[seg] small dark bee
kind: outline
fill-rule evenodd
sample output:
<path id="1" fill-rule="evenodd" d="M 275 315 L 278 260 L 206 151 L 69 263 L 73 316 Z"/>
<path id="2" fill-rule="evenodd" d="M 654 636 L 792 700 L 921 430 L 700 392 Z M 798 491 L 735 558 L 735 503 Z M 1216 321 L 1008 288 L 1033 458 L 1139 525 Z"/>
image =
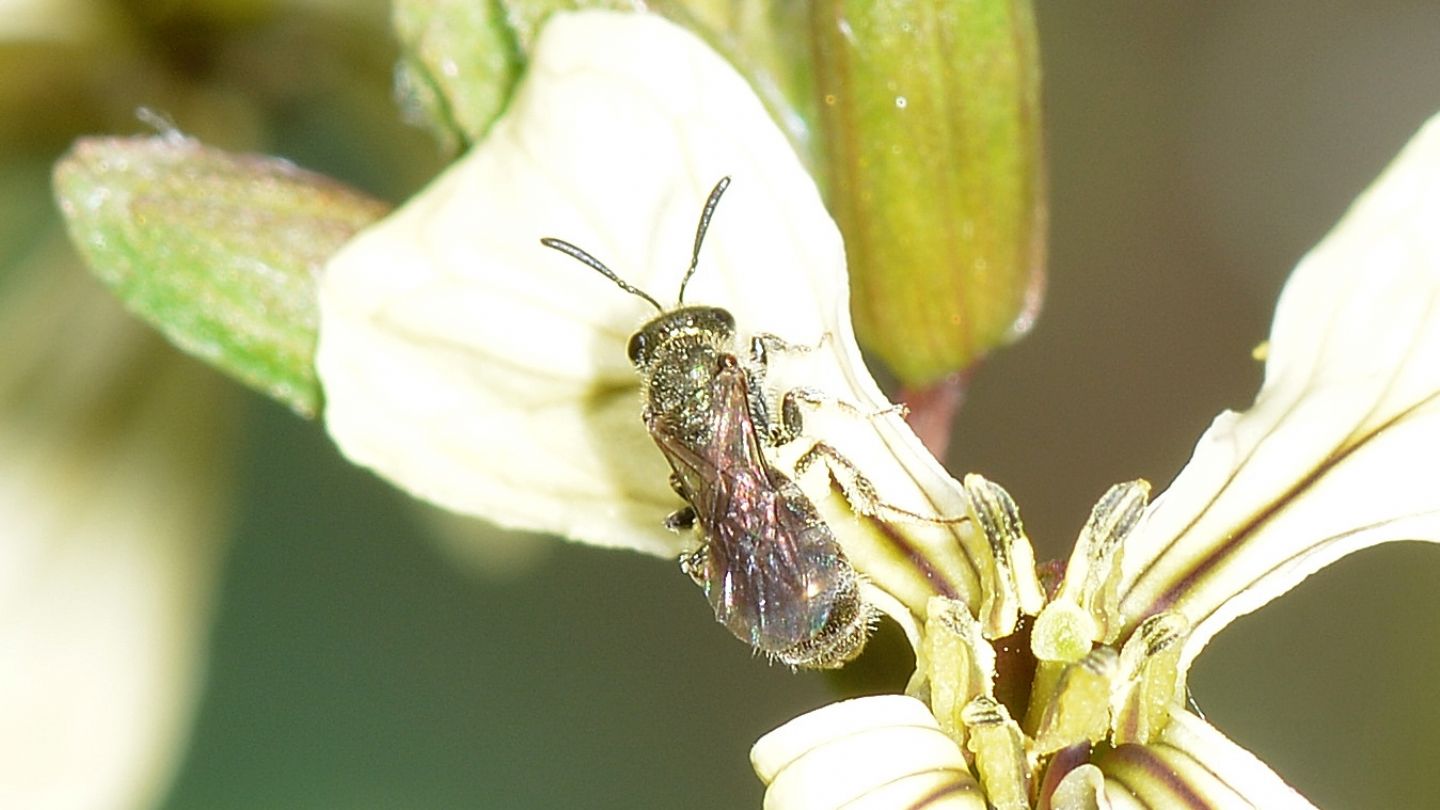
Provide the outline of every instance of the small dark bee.
<path id="1" fill-rule="evenodd" d="M 685 289 L 696 270 L 701 246 L 716 206 L 731 180 L 726 176 L 713 188 L 702 210 L 689 267 L 682 280 L 675 307 L 668 310 L 651 296 L 626 282 L 585 251 L 561 239 L 543 238 L 542 244 L 566 254 L 596 270 L 625 291 L 649 302 L 660 314 L 642 326 L 628 341 L 628 357 L 642 376 L 643 418 L 647 429 L 672 469 L 670 484 L 688 505 L 665 520 L 672 529 L 699 526 L 701 546 L 681 557 L 681 569 L 703 587 L 719 621 L 736 636 L 777 661 L 796 667 L 835 668 L 857 656 L 876 618 L 875 610 L 860 598 L 858 576 L 812 502 L 790 478 L 766 461 L 765 448 L 794 438 L 799 432 L 799 414 L 787 401 L 780 425 L 772 424 L 762 387 L 767 345 L 784 345 L 772 336 L 757 336 L 751 341 L 749 363 L 741 362 L 734 316 L 724 308 L 684 304 Z"/>

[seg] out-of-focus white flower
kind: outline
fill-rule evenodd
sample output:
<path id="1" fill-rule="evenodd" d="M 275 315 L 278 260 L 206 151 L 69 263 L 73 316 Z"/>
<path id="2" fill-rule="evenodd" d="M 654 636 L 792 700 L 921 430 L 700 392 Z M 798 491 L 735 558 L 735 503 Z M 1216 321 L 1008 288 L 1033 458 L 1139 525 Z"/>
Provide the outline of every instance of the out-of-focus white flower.
<path id="1" fill-rule="evenodd" d="M 175 355 L 82 275 L 49 261 L 9 281 L 0 297 L 0 343 L 7 347 L 0 368 L 0 718 L 0 806 L 41 810 L 150 808 L 167 788 L 185 738 L 195 697 L 220 543 L 226 472 L 218 462 L 225 421 L 211 371 Z"/>
<path id="2" fill-rule="evenodd" d="M 102 17 L 98 4 L 77 0 L 0 0 L 0 41 L 77 40 L 87 37 L 99 29 Z"/>
<path id="3" fill-rule="evenodd" d="M 664 303 L 672 300 L 689 255 L 698 205 L 719 176 L 735 180 L 716 216 L 687 301 L 726 307 L 745 333 L 769 332 L 815 350 L 776 359 L 770 380 L 777 392 L 803 384 L 851 405 L 807 411 L 807 433 L 838 447 L 893 510 L 879 510 L 844 471 L 799 473 L 795 458 L 809 443 L 766 449 L 768 462 L 797 475 L 867 582 L 867 596 L 904 626 L 918 653 L 909 697 L 853 701 L 797 720 L 756 744 L 754 759 L 771 807 L 956 806 L 1031 807 L 1309 806 L 1271 771 L 1183 707 L 1186 670 L 1213 633 L 1345 553 L 1389 539 L 1440 539 L 1440 490 L 1433 488 L 1440 371 L 1440 266 L 1430 234 L 1440 207 L 1440 127 L 1432 125 L 1293 276 L 1277 313 L 1265 386 L 1251 411 L 1220 416 L 1171 490 L 1151 507 L 1145 482 L 1116 485 L 1098 504 L 1054 593 L 1043 593 L 1017 509 L 1003 489 L 975 475 L 956 483 L 927 455 L 896 414 L 879 415 L 888 405 L 860 361 L 848 323 L 842 246 L 808 176 L 743 80 L 696 38 L 652 16 L 591 12 L 556 16 L 542 32 L 526 79 L 488 138 L 422 195 L 354 241 L 329 266 L 322 281 L 319 371 L 326 390 L 328 427 L 345 454 L 424 498 L 504 524 L 655 553 L 676 553 L 683 541 L 660 528 L 663 515 L 681 505 L 640 422 L 636 375 L 625 359 L 625 340 L 652 312 L 599 275 L 537 244 L 546 235 L 576 243 Z M 997 683 L 997 672 L 1035 674 L 1023 684 Z"/>

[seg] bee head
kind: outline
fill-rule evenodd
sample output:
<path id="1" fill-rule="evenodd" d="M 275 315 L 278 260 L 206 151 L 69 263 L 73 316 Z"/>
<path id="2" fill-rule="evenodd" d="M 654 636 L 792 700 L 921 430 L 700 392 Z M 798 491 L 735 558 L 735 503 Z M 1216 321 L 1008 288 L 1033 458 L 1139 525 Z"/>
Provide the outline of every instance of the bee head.
<path id="1" fill-rule="evenodd" d="M 716 345 L 729 344 L 735 333 L 735 322 L 731 313 L 726 309 L 710 306 L 686 306 L 663 313 L 649 321 L 633 334 L 628 343 L 627 350 L 628 357 L 637 369 L 644 370 L 651 365 L 659 349 L 677 338 L 696 337 Z"/>

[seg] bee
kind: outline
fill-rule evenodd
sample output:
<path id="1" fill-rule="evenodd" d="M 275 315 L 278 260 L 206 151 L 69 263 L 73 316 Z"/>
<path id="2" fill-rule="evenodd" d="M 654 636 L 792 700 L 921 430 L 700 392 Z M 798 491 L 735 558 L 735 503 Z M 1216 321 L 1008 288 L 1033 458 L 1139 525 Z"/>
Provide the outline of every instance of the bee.
<path id="1" fill-rule="evenodd" d="M 545 237 L 540 242 L 585 264 L 628 293 L 646 301 L 659 313 L 631 335 L 626 352 L 642 380 L 643 422 L 671 469 L 670 485 L 687 504 L 664 521 L 671 529 L 699 528 L 700 546 L 680 558 L 681 569 L 702 587 L 721 625 L 760 652 L 791 667 L 836 668 L 857 656 L 864 645 L 878 613 L 860 597 L 859 578 L 832 531 L 800 487 L 767 459 L 766 450 L 799 435 L 799 416 L 787 398 L 779 423 L 772 422 L 763 387 L 767 345 L 785 345 L 773 336 L 755 336 L 750 343 L 747 361 L 733 315 L 725 308 L 684 303 L 685 291 L 698 266 L 701 246 L 717 206 L 731 179 L 725 176 L 713 188 L 702 209 L 689 266 L 681 282 L 674 306 L 667 308 L 583 250 L 563 240 Z"/>

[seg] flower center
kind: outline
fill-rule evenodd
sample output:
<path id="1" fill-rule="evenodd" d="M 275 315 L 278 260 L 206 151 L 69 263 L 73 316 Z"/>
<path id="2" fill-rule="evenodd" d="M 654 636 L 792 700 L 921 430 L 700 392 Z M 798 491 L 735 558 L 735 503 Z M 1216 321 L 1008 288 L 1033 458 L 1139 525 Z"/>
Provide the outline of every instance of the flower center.
<path id="1" fill-rule="evenodd" d="M 1029 808 L 1039 793 L 1052 791 L 1064 774 L 1087 761 L 1097 748 L 1149 742 L 1165 729 L 1172 707 L 1185 696 L 1178 660 L 1190 625 L 1179 613 L 1164 612 L 1129 623 L 1119 614 L 1117 594 L 1123 539 L 1137 526 L 1147 501 L 1148 487 L 1143 481 L 1114 486 L 1096 506 L 1056 587 L 1036 616 L 1021 615 L 1009 634 L 991 640 L 965 600 L 933 596 L 927 606 L 919 669 L 910 693 L 927 701 L 943 729 L 961 745 L 995 808 Z M 1014 538 L 990 537 L 991 546 L 1003 546 Z"/>

